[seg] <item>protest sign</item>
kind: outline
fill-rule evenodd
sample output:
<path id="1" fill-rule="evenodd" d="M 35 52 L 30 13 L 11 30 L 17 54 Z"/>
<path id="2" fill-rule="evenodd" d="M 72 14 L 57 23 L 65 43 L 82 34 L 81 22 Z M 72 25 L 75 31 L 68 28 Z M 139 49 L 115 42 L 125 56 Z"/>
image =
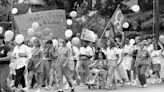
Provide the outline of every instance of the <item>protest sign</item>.
<path id="1" fill-rule="evenodd" d="M 92 31 L 84 28 L 82 32 L 81 39 L 84 40 L 92 42 L 95 42 L 95 33 Z"/>
<path id="2" fill-rule="evenodd" d="M 40 29 L 38 30 L 36 30 L 42 32 L 45 28 L 49 28 L 51 32 L 56 37 L 60 37 L 60 38 L 65 36 L 64 33 L 65 35 L 66 25 L 66 18 L 65 11 L 63 10 L 48 10 L 50 11 L 45 11 L 37 12 L 30 14 L 26 14 L 22 15 L 14 16 L 14 19 L 19 32 L 25 36 L 27 38 L 28 38 L 27 31 L 29 27 L 30 29 L 33 22 L 38 22 L 40 26 Z"/>

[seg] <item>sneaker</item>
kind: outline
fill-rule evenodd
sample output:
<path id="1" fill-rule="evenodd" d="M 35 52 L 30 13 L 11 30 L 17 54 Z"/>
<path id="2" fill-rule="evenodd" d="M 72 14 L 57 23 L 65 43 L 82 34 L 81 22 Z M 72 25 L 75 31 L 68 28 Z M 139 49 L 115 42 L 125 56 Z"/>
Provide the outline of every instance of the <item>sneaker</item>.
<path id="1" fill-rule="evenodd" d="M 52 88 L 48 86 L 45 87 L 46 90 L 50 90 Z"/>
<path id="2" fill-rule="evenodd" d="M 156 83 L 154 79 L 151 83 L 151 84 L 155 84 Z"/>
<path id="3" fill-rule="evenodd" d="M 66 85 L 64 88 L 66 90 L 68 90 L 70 87 Z"/>
<path id="4" fill-rule="evenodd" d="M 144 86 L 140 85 L 138 86 L 141 88 Z"/>
<path id="5" fill-rule="evenodd" d="M 131 82 L 127 82 L 126 85 L 131 85 Z"/>
<path id="6" fill-rule="evenodd" d="M 132 86 L 136 86 L 137 85 L 137 81 L 134 81 L 132 85 Z"/>
<path id="7" fill-rule="evenodd" d="M 28 92 L 29 88 L 28 90 L 28 87 L 26 87 L 22 89 L 23 91 Z"/>
<path id="8" fill-rule="evenodd" d="M 143 85 L 143 88 L 146 88 L 147 86 L 147 84 Z"/>
<path id="9" fill-rule="evenodd" d="M 40 89 L 38 89 L 34 92 L 40 92 Z"/>

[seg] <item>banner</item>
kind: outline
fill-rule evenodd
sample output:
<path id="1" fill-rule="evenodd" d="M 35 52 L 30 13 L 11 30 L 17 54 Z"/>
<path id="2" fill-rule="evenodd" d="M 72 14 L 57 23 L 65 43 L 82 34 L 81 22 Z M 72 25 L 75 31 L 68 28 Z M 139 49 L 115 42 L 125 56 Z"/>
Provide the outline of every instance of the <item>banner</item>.
<path id="1" fill-rule="evenodd" d="M 19 32 L 25 36 L 27 38 L 28 38 L 27 31 L 29 27 L 30 29 L 33 22 L 38 22 L 40 25 L 40 30 L 38 31 L 42 32 L 44 32 L 42 31 L 46 28 L 49 28 L 52 34 L 56 37 L 65 37 L 66 24 L 66 18 L 65 11 L 63 10 L 50 10 L 48 11 L 35 12 L 35 13 L 21 15 L 15 16 L 14 17 L 15 22 L 17 26 Z"/>
<path id="2" fill-rule="evenodd" d="M 96 37 L 95 39 L 95 33 L 92 31 L 84 28 L 82 32 L 81 39 L 84 40 L 92 42 L 95 42 Z"/>
<path id="3" fill-rule="evenodd" d="M 109 22 L 110 23 L 112 24 L 114 28 L 116 33 L 121 32 L 123 30 L 122 26 L 125 20 L 125 18 L 122 12 L 119 7 L 120 6 L 118 6 L 114 13 Z"/>

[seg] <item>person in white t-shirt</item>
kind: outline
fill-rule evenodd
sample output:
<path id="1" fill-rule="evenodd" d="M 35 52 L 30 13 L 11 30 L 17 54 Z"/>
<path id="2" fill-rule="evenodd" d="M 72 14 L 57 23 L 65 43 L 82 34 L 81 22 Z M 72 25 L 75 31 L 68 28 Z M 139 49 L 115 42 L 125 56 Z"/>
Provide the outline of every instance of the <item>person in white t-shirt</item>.
<path id="1" fill-rule="evenodd" d="M 17 44 L 14 49 L 13 52 L 13 54 L 15 58 L 16 70 L 16 74 L 15 85 L 14 85 L 17 89 L 20 83 L 25 91 L 26 89 L 27 91 L 27 86 L 26 82 L 27 82 L 25 78 L 24 73 L 26 71 L 29 59 L 31 58 L 31 49 L 30 51 L 29 47 L 22 43 L 23 44 Z"/>
<path id="2" fill-rule="evenodd" d="M 113 42 L 109 42 L 108 45 L 107 49 L 107 53 L 108 67 L 109 68 L 108 71 L 108 75 L 107 80 L 108 78 L 107 83 L 107 87 L 110 87 L 112 89 L 116 89 L 116 78 L 115 77 L 116 67 L 120 64 L 121 60 L 121 54 L 120 54 L 115 46 L 115 43 Z"/>
<path id="3" fill-rule="evenodd" d="M 78 72 L 79 71 L 81 75 L 84 75 L 84 77 L 81 77 L 82 81 L 83 85 L 84 84 L 87 82 L 89 74 L 89 69 L 90 59 L 91 59 L 93 55 L 93 51 L 91 47 L 89 46 L 89 42 L 84 42 L 83 46 L 81 47 L 80 48 L 80 61 L 77 65 L 78 67 Z M 81 70 L 79 70 L 79 69 L 83 69 Z"/>

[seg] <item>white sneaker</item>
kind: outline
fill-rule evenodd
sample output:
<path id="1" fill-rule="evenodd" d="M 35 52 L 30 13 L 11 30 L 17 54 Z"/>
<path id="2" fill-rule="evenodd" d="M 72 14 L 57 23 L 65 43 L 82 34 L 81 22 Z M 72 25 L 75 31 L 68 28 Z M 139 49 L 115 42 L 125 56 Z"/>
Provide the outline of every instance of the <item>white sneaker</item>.
<path id="1" fill-rule="evenodd" d="M 26 87 L 22 89 L 23 91 L 28 92 L 29 91 L 28 87 Z"/>
<path id="2" fill-rule="evenodd" d="M 134 81 L 132 85 L 132 86 L 136 86 L 137 85 L 137 81 Z"/>
<path id="3" fill-rule="evenodd" d="M 67 84 L 64 89 L 67 90 L 70 88 Z"/>
<path id="4" fill-rule="evenodd" d="M 155 78 L 154 81 L 153 79 L 151 83 L 153 84 L 157 83 L 155 81 Z"/>
<path id="5" fill-rule="evenodd" d="M 50 90 L 52 88 L 48 86 L 45 87 L 46 90 Z"/>
<path id="6" fill-rule="evenodd" d="M 140 85 L 138 86 L 141 88 L 144 86 Z"/>
<path id="7" fill-rule="evenodd" d="M 131 85 L 131 82 L 127 82 L 126 85 Z"/>
<path id="8" fill-rule="evenodd" d="M 40 89 L 38 89 L 34 92 L 41 92 Z"/>
<path id="9" fill-rule="evenodd" d="M 143 85 L 143 88 L 146 88 L 147 86 L 147 84 Z"/>

